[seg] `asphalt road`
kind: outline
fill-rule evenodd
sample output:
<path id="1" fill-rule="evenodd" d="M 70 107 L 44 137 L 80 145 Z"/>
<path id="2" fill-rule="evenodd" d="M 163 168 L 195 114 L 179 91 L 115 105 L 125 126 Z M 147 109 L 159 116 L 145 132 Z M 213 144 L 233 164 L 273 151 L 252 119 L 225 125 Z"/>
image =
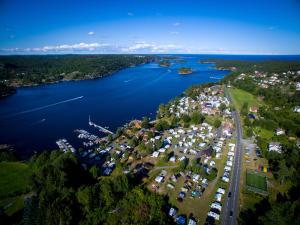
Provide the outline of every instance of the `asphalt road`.
<path id="1" fill-rule="evenodd" d="M 231 192 L 231 197 L 228 197 L 228 192 L 226 196 L 225 204 L 223 207 L 222 225 L 236 225 L 237 223 L 238 214 L 239 206 L 239 201 L 240 177 L 242 169 L 242 162 L 243 150 L 241 145 L 242 133 L 242 129 L 240 121 L 240 117 L 237 111 L 235 111 L 232 113 L 236 126 L 236 145 L 233 171 L 231 175 L 229 192 Z M 227 95 L 227 96 L 232 103 L 232 98 L 228 95 Z M 232 216 L 231 214 L 232 211 Z"/>

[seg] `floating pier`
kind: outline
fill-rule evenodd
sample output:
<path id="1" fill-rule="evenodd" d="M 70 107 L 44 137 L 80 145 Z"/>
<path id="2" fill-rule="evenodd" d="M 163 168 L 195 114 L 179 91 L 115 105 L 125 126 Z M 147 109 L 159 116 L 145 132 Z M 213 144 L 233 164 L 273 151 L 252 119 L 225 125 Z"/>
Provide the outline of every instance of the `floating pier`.
<path id="1" fill-rule="evenodd" d="M 100 130 L 98 131 L 100 131 L 107 134 L 113 134 L 113 132 L 112 132 L 107 129 L 103 127 L 98 125 L 91 121 L 90 116 L 89 117 L 89 124 L 90 126 L 94 126 L 96 128 Z"/>

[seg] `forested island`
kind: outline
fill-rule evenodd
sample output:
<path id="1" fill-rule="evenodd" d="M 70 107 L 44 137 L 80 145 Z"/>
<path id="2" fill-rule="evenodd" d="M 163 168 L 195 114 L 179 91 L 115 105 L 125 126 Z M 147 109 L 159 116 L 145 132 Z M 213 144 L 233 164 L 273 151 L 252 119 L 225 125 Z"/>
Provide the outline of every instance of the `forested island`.
<path id="1" fill-rule="evenodd" d="M 183 75 L 187 74 L 191 74 L 193 72 L 192 69 L 193 68 L 187 67 L 181 67 L 178 69 L 178 73 Z"/>
<path id="2" fill-rule="evenodd" d="M 15 93 L 15 87 L 37 85 L 46 83 L 50 83 L 62 81 L 92 79 L 107 76 L 119 70 L 124 68 L 146 63 L 154 60 L 156 56 L 146 55 L 50 55 L 42 56 L 38 55 L 32 56 L 0 56 L 0 97 Z"/>
<path id="3" fill-rule="evenodd" d="M 169 60 L 163 60 L 159 62 L 159 65 L 162 67 L 169 67 L 171 64 Z"/>

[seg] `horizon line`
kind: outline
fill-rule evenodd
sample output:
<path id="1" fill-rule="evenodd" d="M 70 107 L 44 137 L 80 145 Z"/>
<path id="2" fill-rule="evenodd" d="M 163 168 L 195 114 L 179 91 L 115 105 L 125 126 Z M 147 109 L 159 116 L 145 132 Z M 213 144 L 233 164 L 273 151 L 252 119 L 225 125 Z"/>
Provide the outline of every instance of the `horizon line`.
<path id="1" fill-rule="evenodd" d="M 21 53 L 13 54 L 1 54 L 0 52 L 0 56 L 39 56 L 58 55 L 252 55 L 271 56 L 300 56 L 300 53 L 292 53 L 288 54 L 278 53 L 46 53 L 26 54 Z"/>

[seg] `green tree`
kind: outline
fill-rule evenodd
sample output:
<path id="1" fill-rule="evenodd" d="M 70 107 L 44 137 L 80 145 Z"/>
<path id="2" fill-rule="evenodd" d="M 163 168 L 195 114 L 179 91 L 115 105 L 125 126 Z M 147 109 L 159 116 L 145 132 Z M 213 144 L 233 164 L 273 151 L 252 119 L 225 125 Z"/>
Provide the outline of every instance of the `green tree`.
<path id="1" fill-rule="evenodd" d="M 143 117 L 143 119 L 141 125 L 142 128 L 147 129 L 150 127 L 149 120 L 149 118 L 147 117 Z"/>
<path id="2" fill-rule="evenodd" d="M 194 124 L 199 124 L 203 123 L 203 122 L 205 118 L 199 111 L 194 111 L 191 116 L 191 123 Z M 186 122 L 185 120 L 184 122 Z"/>
<path id="3" fill-rule="evenodd" d="M 218 119 L 217 118 L 214 122 L 214 124 L 213 124 L 215 128 L 219 128 L 221 125 L 221 121 Z"/>

